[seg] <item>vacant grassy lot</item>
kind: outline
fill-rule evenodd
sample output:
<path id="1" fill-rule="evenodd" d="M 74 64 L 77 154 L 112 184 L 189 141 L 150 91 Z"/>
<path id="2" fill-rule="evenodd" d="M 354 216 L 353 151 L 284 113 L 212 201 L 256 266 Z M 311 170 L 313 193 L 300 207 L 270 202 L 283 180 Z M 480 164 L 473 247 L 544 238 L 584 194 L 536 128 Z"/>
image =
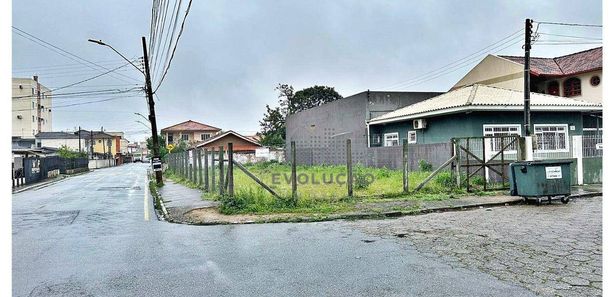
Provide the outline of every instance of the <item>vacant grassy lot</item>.
<path id="1" fill-rule="evenodd" d="M 354 166 L 354 197 L 347 197 L 347 179 L 345 166 L 297 166 L 298 198 L 295 202 L 291 197 L 291 185 L 290 181 L 291 169 L 289 165 L 277 163 L 259 163 L 245 166 L 249 171 L 274 190 L 282 199 L 276 198 L 236 167 L 234 172 L 235 192 L 235 197 L 221 197 L 216 193 L 203 193 L 203 198 L 223 201 L 221 212 L 229 214 L 234 213 L 263 213 L 286 212 L 309 213 L 327 213 L 354 210 L 356 203 L 415 199 L 422 200 L 441 200 L 463 195 L 464 191 L 456 188 L 452 174 L 448 172 L 442 172 L 432 180 L 417 194 L 403 193 L 402 171 L 382 168 L 369 168 L 361 166 Z M 427 171 L 410 172 L 409 179 L 409 186 L 410 192 L 431 173 Z M 192 187 L 198 187 L 167 171 L 168 177 Z"/>

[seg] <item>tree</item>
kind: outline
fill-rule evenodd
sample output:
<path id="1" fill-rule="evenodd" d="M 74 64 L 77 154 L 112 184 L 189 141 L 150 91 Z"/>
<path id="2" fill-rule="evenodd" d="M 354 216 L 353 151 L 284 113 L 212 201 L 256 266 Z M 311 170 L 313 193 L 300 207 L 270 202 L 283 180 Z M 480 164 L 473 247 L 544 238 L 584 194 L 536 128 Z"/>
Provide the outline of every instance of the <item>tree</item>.
<path id="1" fill-rule="evenodd" d="M 312 108 L 329 102 L 343 98 L 342 96 L 335 91 L 333 87 L 321 86 L 315 86 L 301 90 L 295 93 L 293 86 L 286 84 L 278 84 L 275 90 L 279 91 L 279 107 L 272 108 L 267 104 L 263 120 L 260 122 L 262 139 L 261 144 L 267 146 L 285 146 L 285 133 L 286 131 L 285 122 L 288 115 Z"/>
<path id="2" fill-rule="evenodd" d="M 62 145 L 57 151 L 58 156 L 62 158 L 68 159 L 81 158 L 87 158 L 87 153 L 83 152 L 78 152 L 77 150 L 73 150 L 66 146 L 67 145 Z"/>

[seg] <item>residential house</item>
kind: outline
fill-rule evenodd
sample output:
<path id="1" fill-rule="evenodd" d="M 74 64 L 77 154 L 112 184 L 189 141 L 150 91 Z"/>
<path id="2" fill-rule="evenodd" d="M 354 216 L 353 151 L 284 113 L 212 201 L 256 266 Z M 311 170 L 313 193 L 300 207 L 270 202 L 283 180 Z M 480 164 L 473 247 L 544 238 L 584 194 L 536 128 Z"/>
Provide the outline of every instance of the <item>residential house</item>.
<path id="1" fill-rule="evenodd" d="M 113 132 L 105 131 L 105 133 L 110 135 L 114 137 L 113 141 L 115 142 L 115 149 L 114 154 L 119 154 L 124 155 L 128 154 L 128 146 L 129 142 L 128 140 L 124 138 L 124 132 Z"/>
<path id="2" fill-rule="evenodd" d="M 114 156 L 116 151 L 118 150 L 116 141 L 114 136 L 100 131 L 93 131 L 81 130 L 75 133 L 80 133 L 81 139 L 85 139 L 85 145 L 86 151 L 95 156 L 108 158 L 110 156 Z"/>
<path id="3" fill-rule="evenodd" d="M 52 115 L 51 111 L 52 105 L 52 95 L 51 90 L 39 83 L 37 75 L 31 78 L 12 78 L 12 136 L 20 137 L 24 139 L 34 139 L 35 135 L 40 132 L 47 132 L 52 131 Z"/>
<path id="4" fill-rule="evenodd" d="M 203 141 L 220 133 L 221 129 L 216 127 L 190 120 L 161 129 L 161 133 L 166 145 L 171 144 L 177 144 L 183 141 L 190 145 Z"/>
<path id="5" fill-rule="evenodd" d="M 345 144 L 347 139 L 351 139 L 353 160 L 366 165 L 370 153 L 367 149 L 367 130 L 364 125 L 367 121 L 402 107 L 416 103 L 441 94 L 441 92 L 405 92 L 371 91 L 367 90 L 363 92 L 290 115 L 286 118 L 286 152 L 289 152 L 291 140 L 295 142 L 297 151 L 297 164 L 339 164 L 345 161 Z"/>
<path id="6" fill-rule="evenodd" d="M 233 152 L 240 153 L 255 153 L 256 149 L 262 148 L 262 145 L 258 142 L 248 137 L 242 135 L 231 130 L 229 130 L 224 132 L 213 137 L 207 139 L 193 146 L 199 148 L 213 148 L 218 150 L 220 146 L 223 146 L 225 151 L 228 148 L 227 143 L 233 143 Z"/>
<path id="7" fill-rule="evenodd" d="M 70 149 L 76 151 L 82 150 L 87 151 L 85 144 L 85 139 L 79 139 L 79 135 L 77 133 L 63 132 L 40 132 L 35 135 L 35 139 L 36 147 L 40 148 L 42 147 L 55 148 L 59 148 L 65 146 Z"/>
<path id="8" fill-rule="evenodd" d="M 531 57 L 530 68 L 530 88 L 532 92 L 568 97 L 598 103 L 602 103 L 602 47 L 596 48 L 552 58 Z M 504 56 L 488 55 L 451 88 L 455 89 L 475 84 L 481 84 L 521 91 L 524 90 L 524 57 L 518 56 Z"/>
<path id="9" fill-rule="evenodd" d="M 433 98 L 405 107 L 370 120 L 367 124 L 370 141 L 369 146 L 398 146 L 406 139 L 408 143 L 423 144 L 448 142 L 454 137 L 521 135 L 524 118 L 524 94 L 520 91 L 476 84 L 456 89 Z M 537 152 L 570 152 L 570 136 L 583 134 L 584 121 L 583 117 L 589 115 L 600 115 L 602 111 L 602 104 L 593 102 L 539 93 L 531 93 L 531 127 L 537 138 Z"/>

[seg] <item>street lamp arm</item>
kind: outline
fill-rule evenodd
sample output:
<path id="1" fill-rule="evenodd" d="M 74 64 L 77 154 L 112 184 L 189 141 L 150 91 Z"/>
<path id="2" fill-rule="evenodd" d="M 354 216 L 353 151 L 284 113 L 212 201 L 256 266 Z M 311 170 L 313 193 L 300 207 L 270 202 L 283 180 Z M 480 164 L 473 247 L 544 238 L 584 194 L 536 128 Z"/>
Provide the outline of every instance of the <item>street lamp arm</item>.
<path id="1" fill-rule="evenodd" d="M 150 122 L 149 119 L 140 113 L 136 112 L 134 112 L 134 114 L 139 116 L 146 120 L 148 122 Z"/>
<path id="2" fill-rule="evenodd" d="M 141 124 L 147 128 L 147 129 L 151 129 L 151 127 L 144 123 L 138 120 L 136 122 L 140 123 Z"/>
<path id="3" fill-rule="evenodd" d="M 126 61 L 129 63 L 140 72 L 144 75 L 145 75 L 144 71 L 142 70 L 118 51 L 110 45 L 105 43 L 101 40 L 88 39 L 88 41 L 99 45 L 106 46 L 113 50 L 113 51 L 119 55 Z"/>

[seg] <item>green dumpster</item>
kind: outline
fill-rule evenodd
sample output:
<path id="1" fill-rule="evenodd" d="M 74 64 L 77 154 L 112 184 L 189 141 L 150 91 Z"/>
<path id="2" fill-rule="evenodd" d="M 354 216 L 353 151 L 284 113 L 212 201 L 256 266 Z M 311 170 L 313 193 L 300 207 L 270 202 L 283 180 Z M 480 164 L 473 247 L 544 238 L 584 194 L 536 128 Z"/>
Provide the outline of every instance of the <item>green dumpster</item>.
<path id="1" fill-rule="evenodd" d="M 525 200 L 532 199 L 536 200 L 537 204 L 541 203 L 543 198 L 547 198 L 549 201 L 560 196 L 561 202 L 568 203 L 571 192 L 571 175 L 570 168 L 571 160 L 541 160 L 539 161 L 524 161 L 511 163 L 509 167 L 510 189 L 510 194 L 516 196 L 522 196 Z"/>

